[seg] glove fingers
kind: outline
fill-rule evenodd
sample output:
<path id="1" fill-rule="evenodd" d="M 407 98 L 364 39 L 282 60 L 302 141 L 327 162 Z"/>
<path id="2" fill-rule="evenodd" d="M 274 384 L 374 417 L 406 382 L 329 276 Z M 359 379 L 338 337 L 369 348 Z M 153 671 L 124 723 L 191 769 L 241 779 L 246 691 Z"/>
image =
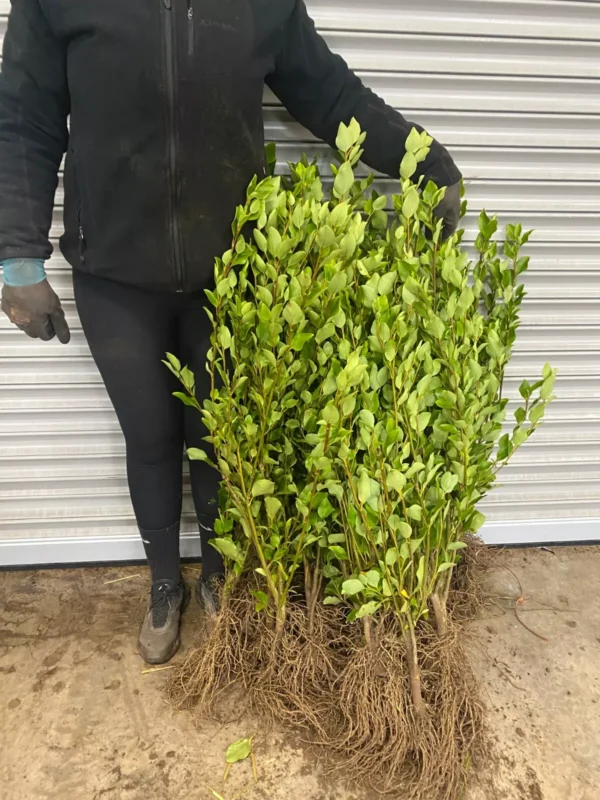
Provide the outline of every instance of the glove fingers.
<path id="1" fill-rule="evenodd" d="M 70 340 L 70 332 L 68 324 L 65 317 L 63 309 L 60 307 L 52 313 L 50 320 L 54 331 L 60 343 L 64 344 L 68 344 Z"/>
<path id="2" fill-rule="evenodd" d="M 25 333 L 29 337 L 35 339 L 39 339 L 43 341 L 49 341 L 53 339 L 55 335 L 55 332 L 51 322 L 50 317 L 46 316 L 43 320 L 36 320 L 36 321 L 26 325 L 18 325 L 17 327 Z"/>
<path id="3" fill-rule="evenodd" d="M 442 232 L 443 240 L 445 241 L 456 232 L 458 225 L 458 220 L 448 217 L 444 221 Z"/>

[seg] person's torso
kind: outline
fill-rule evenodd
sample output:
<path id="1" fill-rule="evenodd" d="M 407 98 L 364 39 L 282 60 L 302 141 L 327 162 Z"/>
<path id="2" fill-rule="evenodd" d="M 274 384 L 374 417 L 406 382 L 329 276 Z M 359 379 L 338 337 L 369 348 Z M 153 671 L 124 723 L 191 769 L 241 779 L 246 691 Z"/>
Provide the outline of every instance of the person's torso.
<path id="1" fill-rule="evenodd" d="M 201 288 L 211 276 L 213 259 L 229 246 L 231 218 L 251 177 L 263 168 L 262 94 L 265 76 L 273 70 L 283 27 L 293 8 L 294 0 L 77 0 L 39 0 L 53 32 L 67 43 L 67 73 L 71 102 L 71 132 L 65 178 L 65 235 L 60 245 L 69 260 L 84 269 L 129 283 L 188 291 Z"/>

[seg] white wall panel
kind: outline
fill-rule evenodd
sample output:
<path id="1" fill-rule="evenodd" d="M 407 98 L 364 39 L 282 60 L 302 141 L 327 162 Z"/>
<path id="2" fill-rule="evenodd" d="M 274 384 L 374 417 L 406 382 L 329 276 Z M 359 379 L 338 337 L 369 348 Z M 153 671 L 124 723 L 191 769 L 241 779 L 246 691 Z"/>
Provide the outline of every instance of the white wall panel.
<path id="1" fill-rule="evenodd" d="M 470 207 L 465 223 L 467 243 L 474 241 L 478 211 L 498 212 L 501 224 L 517 220 L 536 231 L 527 250 L 533 261 L 525 282 L 528 294 L 515 354 L 506 382 L 510 415 L 514 410 L 522 377 L 534 377 L 546 360 L 558 367 L 557 398 L 539 435 L 517 454 L 486 503 L 489 521 L 484 531 L 491 542 L 600 539 L 600 2 L 549 0 L 308 0 L 309 8 L 331 47 L 344 56 L 365 82 L 408 117 L 420 122 L 449 147 L 466 177 Z M 127 490 L 122 437 L 99 375 L 91 359 L 74 307 L 70 269 L 58 252 L 48 265 L 53 284 L 62 297 L 73 335 L 70 347 L 31 341 L 0 319 L 0 564 L 94 561 L 141 556 Z M 304 151 L 328 164 L 329 151 L 291 118 L 269 92 L 264 93 L 266 137 L 277 142 L 281 167 Z M 195 552 L 191 504 L 186 494 L 183 546 L 185 554 Z M 51 234 L 55 242 L 61 231 L 63 193 L 60 185 Z M 0 37 L 4 32 L 10 2 L 0 0 Z M 396 183 L 379 175 L 377 190 L 392 194 Z"/>

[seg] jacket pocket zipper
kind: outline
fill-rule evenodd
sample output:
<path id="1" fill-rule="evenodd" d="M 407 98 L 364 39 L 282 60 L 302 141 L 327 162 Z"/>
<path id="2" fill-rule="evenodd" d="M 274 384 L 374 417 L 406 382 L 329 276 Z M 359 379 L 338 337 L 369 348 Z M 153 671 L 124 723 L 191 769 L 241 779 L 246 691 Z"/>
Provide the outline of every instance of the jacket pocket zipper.
<path id="1" fill-rule="evenodd" d="M 81 206 L 78 209 L 78 231 L 79 253 L 80 262 L 85 264 L 85 257 L 86 243 L 85 238 L 84 231 L 81 219 Z"/>
<path id="2" fill-rule="evenodd" d="M 188 24 L 187 22 L 188 34 L 188 55 L 191 56 L 194 54 L 194 19 L 193 0 L 187 0 L 187 16 Z"/>

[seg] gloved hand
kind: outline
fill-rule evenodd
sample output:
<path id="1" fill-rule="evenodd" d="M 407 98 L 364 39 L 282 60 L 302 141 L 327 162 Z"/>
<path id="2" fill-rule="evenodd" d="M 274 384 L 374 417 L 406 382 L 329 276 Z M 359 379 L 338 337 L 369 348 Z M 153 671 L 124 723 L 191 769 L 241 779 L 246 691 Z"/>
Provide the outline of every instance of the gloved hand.
<path id="1" fill-rule="evenodd" d="M 38 338 L 45 341 L 53 339 L 55 335 L 61 343 L 66 344 L 70 341 L 70 331 L 58 297 L 46 279 L 31 285 L 18 286 L 4 285 L 2 291 L 1 309 L 15 325 L 32 338 Z"/>
<path id="2" fill-rule="evenodd" d="M 460 182 L 447 187 L 444 198 L 434 210 L 434 215 L 438 220 L 443 219 L 442 237 L 445 241 L 456 231 L 460 217 L 461 205 L 461 187 Z"/>

